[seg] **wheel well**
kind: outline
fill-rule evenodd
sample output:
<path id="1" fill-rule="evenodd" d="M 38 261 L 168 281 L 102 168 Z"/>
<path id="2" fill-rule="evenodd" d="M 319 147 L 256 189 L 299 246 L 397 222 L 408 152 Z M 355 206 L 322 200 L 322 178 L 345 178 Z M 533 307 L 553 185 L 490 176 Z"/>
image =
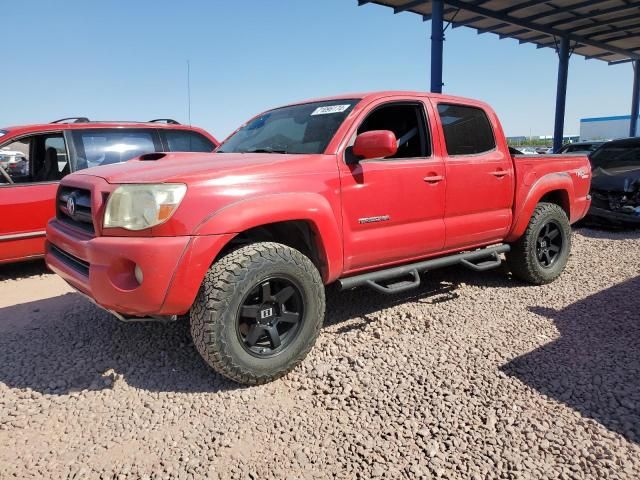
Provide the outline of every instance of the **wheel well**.
<path id="1" fill-rule="evenodd" d="M 568 218 L 571 218 L 570 211 L 570 203 L 568 193 L 564 190 L 555 190 L 547 193 L 541 198 L 539 202 L 541 203 L 543 202 L 555 204 L 561 207 L 565 212 Z"/>
<path id="2" fill-rule="evenodd" d="M 286 245 L 299 251 L 311 260 L 324 278 L 328 272 L 326 256 L 318 234 L 313 224 L 303 220 L 293 220 L 262 225 L 244 231 L 235 236 L 222 250 L 217 256 L 216 261 L 223 256 L 241 246 L 259 242 L 276 242 Z"/>

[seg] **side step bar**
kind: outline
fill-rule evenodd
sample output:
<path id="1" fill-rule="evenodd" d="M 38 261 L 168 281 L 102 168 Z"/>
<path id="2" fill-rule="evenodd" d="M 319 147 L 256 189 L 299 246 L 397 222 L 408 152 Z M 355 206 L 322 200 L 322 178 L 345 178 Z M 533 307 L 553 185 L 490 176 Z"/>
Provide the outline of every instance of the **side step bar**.
<path id="1" fill-rule="evenodd" d="M 510 251 L 510 246 L 503 244 L 483 249 L 459 253 L 447 256 L 371 272 L 344 278 L 338 280 L 341 290 L 348 290 L 364 285 L 374 289 L 380 293 L 391 294 L 403 292 L 417 287 L 421 284 L 420 273 L 439 268 L 458 265 L 480 272 L 499 267 L 502 262 L 499 255 Z M 378 282 L 390 281 L 395 279 L 399 280 L 387 285 L 383 285 Z M 402 278 L 410 276 L 408 280 Z"/>

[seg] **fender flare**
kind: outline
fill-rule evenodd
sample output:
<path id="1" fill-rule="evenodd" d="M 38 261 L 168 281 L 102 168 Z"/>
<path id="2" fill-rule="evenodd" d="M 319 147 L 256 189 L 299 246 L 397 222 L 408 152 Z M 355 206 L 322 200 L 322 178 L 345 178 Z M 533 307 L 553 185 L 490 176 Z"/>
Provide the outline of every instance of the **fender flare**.
<path id="1" fill-rule="evenodd" d="M 569 173 L 549 173 L 539 178 L 531 187 L 525 199 L 520 203 L 521 207 L 514 211 L 514 221 L 511 230 L 504 241 L 511 242 L 515 241 L 523 235 L 529 223 L 531 217 L 536 207 L 542 198 L 547 194 L 551 192 L 558 191 L 567 196 L 567 205 L 570 219 L 574 217 L 574 203 L 575 195 L 573 182 Z M 526 178 L 523 186 L 526 187 Z"/>
<path id="2" fill-rule="evenodd" d="M 325 283 L 330 283 L 339 277 L 343 268 L 343 255 L 342 238 L 337 220 L 340 213 L 334 211 L 326 198 L 319 194 L 313 193 L 293 193 L 270 194 L 241 200 L 227 205 L 209 214 L 194 230 L 194 235 L 204 235 L 237 234 L 253 228 L 274 223 L 289 221 L 304 221 L 308 222 L 316 234 L 317 246 L 319 253 L 326 262 L 326 270 L 323 274 Z"/>

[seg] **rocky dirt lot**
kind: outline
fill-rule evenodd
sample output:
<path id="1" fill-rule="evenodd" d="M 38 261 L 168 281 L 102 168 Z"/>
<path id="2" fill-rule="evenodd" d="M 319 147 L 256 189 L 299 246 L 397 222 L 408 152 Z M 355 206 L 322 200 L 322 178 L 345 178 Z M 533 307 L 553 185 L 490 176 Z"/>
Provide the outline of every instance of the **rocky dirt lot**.
<path id="1" fill-rule="evenodd" d="M 515 282 L 499 270 L 485 275 L 452 268 L 431 273 L 420 290 L 389 299 L 365 290 L 340 295 L 330 289 L 327 322 L 317 345 L 302 366 L 285 378 L 264 386 L 243 389 L 208 371 L 191 344 L 187 325 L 121 325 L 71 291 L 38 263 L 0 268 L 0 478 L 298 478 L 600 479 L 640 479 L 640 233 L 580 230 L 574 235 L 574 249 L 566 273 L 552 286 L 532 287 Z"/>

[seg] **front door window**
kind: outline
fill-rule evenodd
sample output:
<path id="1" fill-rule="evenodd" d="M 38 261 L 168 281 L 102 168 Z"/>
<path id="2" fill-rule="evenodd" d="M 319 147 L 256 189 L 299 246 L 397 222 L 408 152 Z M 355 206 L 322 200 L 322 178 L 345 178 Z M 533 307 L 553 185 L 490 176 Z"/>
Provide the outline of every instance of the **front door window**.
<path id="1" fill-rule="evenodd" d="M 24 137 L 4 145 L 0 149 L 0 184 L 22 184 L 58 181 L 69 172 L 69 164 L 66 146 L 64 138 L 61 134 L 43 134 Z"/>

